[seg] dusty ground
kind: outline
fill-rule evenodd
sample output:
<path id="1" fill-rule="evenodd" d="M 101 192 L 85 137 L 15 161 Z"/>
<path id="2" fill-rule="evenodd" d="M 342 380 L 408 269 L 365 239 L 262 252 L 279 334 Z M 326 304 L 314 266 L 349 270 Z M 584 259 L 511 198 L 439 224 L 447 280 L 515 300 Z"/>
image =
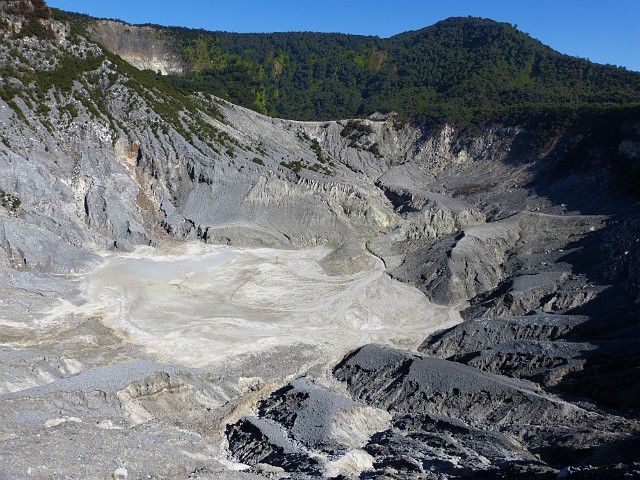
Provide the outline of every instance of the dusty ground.
<path id="1" fill-rule="evenodd" d="M 106 254 L 102 263 L 92 271 L 72 276 L 58 276 L 59 292 L 37 293 L 38 302 L 31 313 L 25 308 L 20 322 L 13 321 L 12 328 L 4 331 L 0 340 L 6 348 L 38 348 L 60 355 L 76 365 L 99 365 L 139 358 L 146 358 L 166 363 L 223 371 L 243 376 L 265 370 L 267 366 L 283 372 L 269 372 L 275 376 L 304 373 L 314 365 L 326 365 L 337 362 L 349 350 L 370 342 L 415 349 L 427 333 L 459 323 L 457 309 L 432 304 L 416 289 L 393 279 L 385 272 L 381 261 L 372 256 L 363 270 L 343 276 L 329 276 L 318 263 L 331 251 L 323 247 L 302 250 L 244 249 L 207 245 L 199 242 L 156 248 L 142 247 L 128 254 Z M 44 383 L 53 378 L 5 378 L 2 390 L 6 392 Z M 34 294 L 16 287 L 2 292 L 24 306 Z M 295 355 L 312 362 L 292 363 L 285 357 Z M 30 279 L 31 291 L 35 280 Z"/>
<path id="2" fill-rule="evenodd" d="M 323 247 L 302 250 L 240 249 L 192 243 L 177 247 L 155 249 L 142 248 L 131 254 L 106 256 L 104 263 L 80 281 L 86 303 L 80 306 L 67 305 L 68 311 L 57 314 L 100 315 L 105 325 L 121 334 L 159 360 L 194 367 L 218 367 L 231 364 L 234 358 L 295 345 L 318 347 L 336 359 L 359 345 L 371 342 L 410 347 L 428 332 L 456 322 L 458 318 L 454 310 L 430 304 L 418 290 L 392 279 L 384 272 L 382 263 L 372 257 L 368 268 L 346 276 L 328 276 L 318 263 L 331 251 Z"/>

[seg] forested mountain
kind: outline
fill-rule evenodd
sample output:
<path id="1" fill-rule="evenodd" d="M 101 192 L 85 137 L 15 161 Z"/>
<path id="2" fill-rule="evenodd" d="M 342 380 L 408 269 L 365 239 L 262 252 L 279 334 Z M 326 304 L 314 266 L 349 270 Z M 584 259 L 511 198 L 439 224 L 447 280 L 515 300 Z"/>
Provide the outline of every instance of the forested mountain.
<path id="1" fill-rule="evenodd" d="M 569 111 L 636 105 L 640 102 L 640 74 L 619 67 L 598 65 L 585 60 L 560 54 L 510 25 L 486 19 L 468 17 L 448 19 L 421 30 L 403 33 L 387 39 L 375 37 L 324 33 L 295 33 L 243 34 L 151 26 L 164 38 L 185 66 L 184 73 L 162 77 L 165 81 L 190 92 L 205 91 L 268 115 L 303 120 L 319 120 L 366 116 L 377 111 L 395 111 L 409 117 L 421 117 L 426 120 L 453 120 L 463 123 L 477 121 L 519 119 L 534 112 Z M 94 21 L 88 17 L 75 17 L 84 26 Z"/>

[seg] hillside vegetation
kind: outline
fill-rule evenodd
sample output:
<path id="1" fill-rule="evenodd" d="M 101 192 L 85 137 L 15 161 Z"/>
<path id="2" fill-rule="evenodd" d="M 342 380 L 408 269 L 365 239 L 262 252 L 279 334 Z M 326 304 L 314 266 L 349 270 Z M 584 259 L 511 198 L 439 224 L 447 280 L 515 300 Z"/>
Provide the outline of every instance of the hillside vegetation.
<path id="1" fill-rule="evenodd" d="M 189 92 L 204 91 L 268 115 L 301 120 L 320 120 L 368 116 L 372 113 L 395 111 L 404 116 L 429 121 L 453 120 L 465 124 L 474 122 L 519 120 L 540 112 L 571 112 L 638 105 L 640 101 L 640 73 L 608 65 L 598 65 L 585 60 L 560 54 L 510 25 L 490 20 L 470 17 L 448 19 L 421 30 L 403 33 L 387 39 L 343 34 L 307 33 L 241 34 L 154 26 L 165 36 L 184 62 L 187 74 L 162 77 L 164 81 Z M 88 17 L 76 17 L 83 23 L 93 21 Z"/>

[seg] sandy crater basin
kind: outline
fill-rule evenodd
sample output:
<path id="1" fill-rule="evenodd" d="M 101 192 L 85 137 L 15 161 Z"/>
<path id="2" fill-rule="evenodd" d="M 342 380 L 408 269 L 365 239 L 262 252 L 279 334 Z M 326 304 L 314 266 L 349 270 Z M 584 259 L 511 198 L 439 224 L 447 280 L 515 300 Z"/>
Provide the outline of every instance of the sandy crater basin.
<path id="1" fill-rule="evenodd" d="M 392 279 L 385 273 L 382 263 L 375 259 L 367 269 L 344 276 L 329 276 L 318 263 L 331 251 L 323 247 L 302 250 L 242 249 L 193 243 L 172 249 L 141 248 L 130 254 L 109 254 L 102 265 L 87 275 L 83 291 L 86 302 L 81 308 L 92 313 L 99 313 L 104 323 L 161 360 L 197 367 L 216 364 L 238 355 L 254 354 L 292 345 L 319 346 L 337 356 L 368 342 L 406 345 L 413 342 L 417 345 L 431 331 L 460 321 L 453 309 L 431 304 L 417 289 Z"/>

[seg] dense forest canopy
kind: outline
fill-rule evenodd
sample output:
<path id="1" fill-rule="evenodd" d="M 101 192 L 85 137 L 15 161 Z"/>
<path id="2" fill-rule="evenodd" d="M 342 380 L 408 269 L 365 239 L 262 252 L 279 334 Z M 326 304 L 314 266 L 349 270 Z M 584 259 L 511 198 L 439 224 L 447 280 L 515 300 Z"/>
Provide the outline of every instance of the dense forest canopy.
<path id="1" fill-rule="evenodd" d="M 479 121 L 517 119 L 533 112 L 598 110 L 640 105 L 640 74 L 618 67 L 593 64 L 586 60 L 560 54 L 510 25 L 485 19 L 467 17 L 448 19 L 421 30 L 403 33 L 387 39 L 368 36 L 320 33 L 241 34 L 154 26 L 164 34 L 187 66 L 187 74 L 163 76 L 163 81 L 188 92 L 205 91 L 268 115 L 301 120 L 323 120 L 366 116 L 376 112 L 396 112 L 404 116 L 431 121 L 454 121 L 466 124 Z"/>

